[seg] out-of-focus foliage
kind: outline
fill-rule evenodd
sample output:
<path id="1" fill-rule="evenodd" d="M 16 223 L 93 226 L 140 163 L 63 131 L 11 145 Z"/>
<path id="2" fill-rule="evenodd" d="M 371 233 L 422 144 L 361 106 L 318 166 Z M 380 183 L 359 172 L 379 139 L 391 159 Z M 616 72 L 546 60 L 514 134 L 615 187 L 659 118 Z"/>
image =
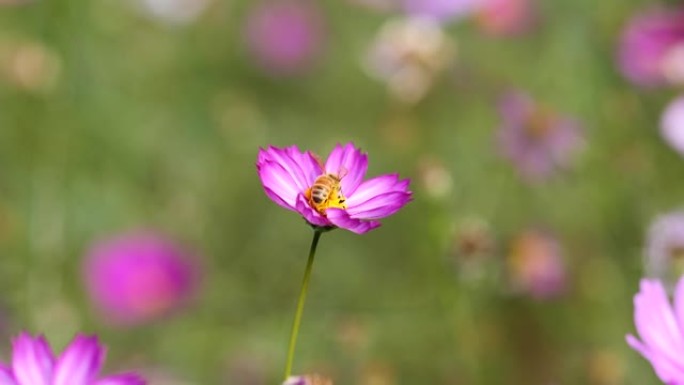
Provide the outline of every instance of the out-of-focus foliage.
<path id="1" fill-rule="evenodd" d="M 390 85 L 369 73 L 369 52 L 384 25 L 401 12 L 372 10 L 350 1 L 317 2 L 320 14 L 300 16 L 315 18 L 317 36 L 311 44 L 273 53 L 304 66 L 300 71 L 270 72 L 248 46 L 254 1 L 144 0 L 39 1 L 0 7 L 0 297 L 3 337 L 23 329 L 46 333 L 61 348 L 78 331 L 97 332 L 108 347 L 113 369 L 137 367 L 158 379 L 152 384 L 279 384 L 292 314 L 311 235 L 302 219 L 272 203 L 264 194 L 254 168 L 258 146 L 295 144 L 325 156 L 337 142 L 352 141 L 369 153 L 370 176 L 394 171 L 413 179 L 414 202 L 363 237 L 344 231 L 327 232 L 321 239 L 295 363 L 298 373 L 321 372 L 339 384 L 658 384 L 650 365 L 625 345 L 625 333 L 633 332 L 632 299 L 641 276 L 645 233 L 653 217 L 680 207 L 684 200 L 684 159 L 661 139 L 658 128 L 661 113 L 674 90 L 641 90 L 624 79 L 616 68 L 616 52 L 623 25 L 649 2 L 576 0 L 539 1 L 530 27 L 502 37 L 477 15 L 447 22 L 409 49 L 411 61 L 398 80 L 399 88 L 427 79 L 430 88 L 420 97 L 398 98 Z M 82 260 L 94 239 L 137 228 L 154 228 L 201 254 L 202 286 L 192 307 L 172 317 L 132 328 L 113 327 L 94 312 L 84 288 Z M 522 90 L 552 111 L 573 117 L 583 125 L 584 145 L 569 167 L 537 183 L 521 178 L 497 146 L 499 96 L 510 90 Z M 549 297 L 531 296 L 511 273 L 521 268 L 519 238 L 532 231 L 552 236 L 565 269 L 562 293 Z M 449 42 L 450 48 L 436 56 L 423 50 L 425 42 Z M 391 2 L 376 2 L 377 8 L 393 8 Z M 9 352 L 9 339 L 2 339 L 2 352 Z"/>

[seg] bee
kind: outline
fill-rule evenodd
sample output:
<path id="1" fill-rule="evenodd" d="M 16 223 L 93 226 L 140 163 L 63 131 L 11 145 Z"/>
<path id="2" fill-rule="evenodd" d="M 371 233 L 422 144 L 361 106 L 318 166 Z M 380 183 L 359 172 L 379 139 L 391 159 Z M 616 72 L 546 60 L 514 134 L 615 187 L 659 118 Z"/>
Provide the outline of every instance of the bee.
<path id="1" fill-rule="evenodd" d="M 312 186 L 306 190 L 305 195 L 310 205 L 317 211 L 325 216 L 325 210 L 329 207 L 336 207 L 346 209 L 345 203 L 346 199 L 341 193 L 341 181 L 347 173 L 346 169 L 342 168 L 337 174 L 333 173 L 326 173 L 317 177 Z"/>

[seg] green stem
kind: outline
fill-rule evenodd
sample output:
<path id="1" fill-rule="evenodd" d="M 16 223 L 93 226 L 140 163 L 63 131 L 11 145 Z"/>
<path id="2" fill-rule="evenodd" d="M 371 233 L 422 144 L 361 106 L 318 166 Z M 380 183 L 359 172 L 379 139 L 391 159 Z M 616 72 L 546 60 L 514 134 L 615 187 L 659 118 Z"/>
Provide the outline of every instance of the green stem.
<path id="1" fill-rule="evenodd" d="M 311 245 L 307 263 L 304 275 L 302 282 L 295 316 L 291 332 L 284 379 L 286 380 L 290 377 L 292 369 L 296 344 L 298 334 L 307 293 L 313 264 L 316 250 L 318 242 L 322 233 L 321 231 L 315 229 L 313 239 Z"/>

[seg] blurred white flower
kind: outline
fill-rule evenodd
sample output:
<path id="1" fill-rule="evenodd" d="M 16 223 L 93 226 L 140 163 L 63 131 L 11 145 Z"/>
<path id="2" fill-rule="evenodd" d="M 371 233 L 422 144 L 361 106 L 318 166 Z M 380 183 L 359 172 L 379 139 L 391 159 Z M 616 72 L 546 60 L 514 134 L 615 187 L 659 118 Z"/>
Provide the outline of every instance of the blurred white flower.
<path id="1" fill-rule="evenodd" d="M 436 199 L 445 198 L 449 196 L 453 188 L 453 180 L 449 171 L 440 159 L 432 156 L 426 156 L 420 159 L 418 167 L 418 178 L 420 185 L 427 193 L 430 197 Z"/>
<path id="2" fill-rule="evenodd" d="M 408 103 L 415 103 L 421 100 L 433 85 L 436 78 L 439 74 L 452 60 L 455 53 L 454 43 L 446 36 L 438 23 L 431 18 L 419 17 L 410 17 L 399 19 L 391 20 L 384 25 L 373 42 L 364 60 L 364 66 L 369 75 L 386 83 L 391 94 L 399 100 Z"/>
<path id="3" fill-rule="evenodd" d="M 185 24 L 189 24 L 197 20 L 210 4 L 210 0 L 141 0 L 141 5 L 149 16 L 164 22 L 181 25 Z"/>
<path id="4" fill-rule="evenodd" d="M 684 271 L 684 210 L 676 210 L 660 215 L 654 219 L 648 229 L 645 248 L 645 267 L 647 277 L 662 280 L 667 288 L 672 288 Z"/>
<path id="5" fill-rule="evenodd" d="M 680 96 L 670 103 L 666 108 L 661 119 L 661 133 L 666 142 L 680 154 L 684 155 L 684 96 Z"/>

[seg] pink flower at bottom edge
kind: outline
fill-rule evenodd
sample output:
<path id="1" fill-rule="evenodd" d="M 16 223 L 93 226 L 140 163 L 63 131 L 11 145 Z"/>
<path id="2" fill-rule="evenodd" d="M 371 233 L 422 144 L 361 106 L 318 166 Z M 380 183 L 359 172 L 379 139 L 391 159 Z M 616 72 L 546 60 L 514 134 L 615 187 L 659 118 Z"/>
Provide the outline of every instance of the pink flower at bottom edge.
<path id="1" fill-rule="evenodd" d="M 634 315 L 635 325 L 641 340 L 631 335 L 627 335 L 627 343 L 651 363 L 657 375 L 666 385 L 684 385 L 684 279 L 680 279 L 674 294 L 674 307 L 670 304 L 667 294 L 661 282 L 656 280 L 642 279 L 639 292 L 634 298 Z"/>
<path id="2" fill-rule="evenodd" d="M 105 359 L 105 348 L 98 343 L 97 337 L 93 336 L 77 335 L 60 356 L 55 356 L 46 340 L 43 336 L 33 337 L 29 334 L 24 332 L 14 339 L 11 365 L 7 366 L 0 364 L 0 385 L 145 385 L 146 381 L 134 374 L 123 374 L 98 378 Z"/>
<path id="3" fill-rule="evenodd" d="M 338 227 L 362 234 L 380 226 L 378 219 L 394 214 L 412 199 L 412 194 L 408 188 L 410 179 L 400 180 L 397 174 L 383 175 L 363 181 L 368 165 L 367 155 L 350 143 L 343 146 L 338 144 L 332 151 L 324 165 L 310 152 L 301 153 L 296 146 L 281 148 L 270 146 L 266 149 L 260 149 L 256 165 L 266 195 L 282 207 L 299 213 L 314 227 Z"/>

